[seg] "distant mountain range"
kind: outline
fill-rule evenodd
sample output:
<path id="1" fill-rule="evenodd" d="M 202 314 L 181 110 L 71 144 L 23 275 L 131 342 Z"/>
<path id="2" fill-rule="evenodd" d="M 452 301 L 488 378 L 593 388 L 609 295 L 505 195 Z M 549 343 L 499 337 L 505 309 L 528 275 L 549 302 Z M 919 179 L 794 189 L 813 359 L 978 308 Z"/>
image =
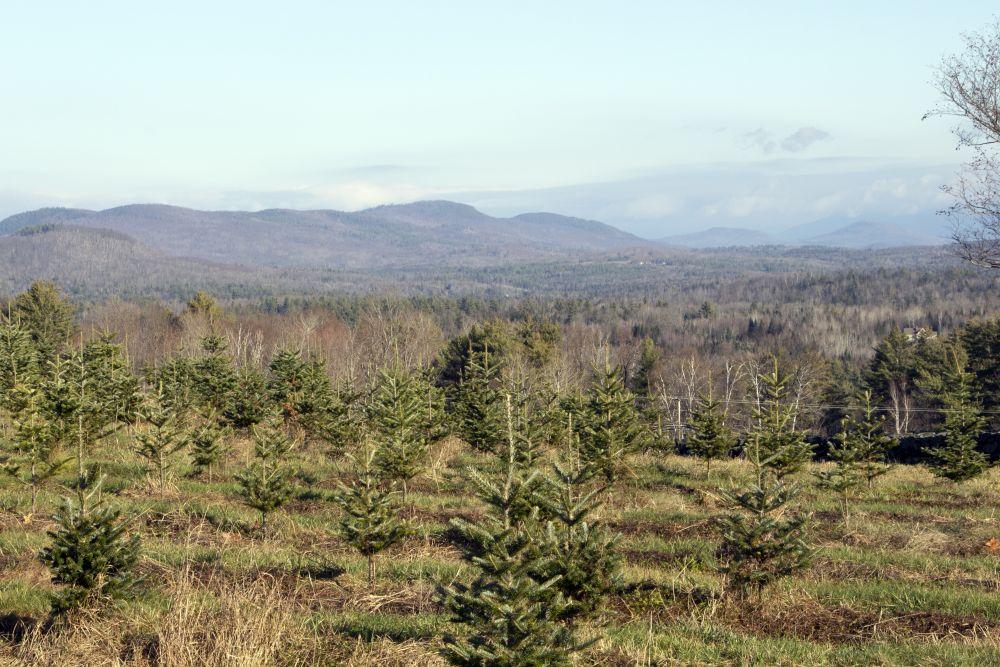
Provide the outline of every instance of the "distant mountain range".
<path id="1" fill-rule="evenodd" d="M 11 234 L 27 228 L 61 225 L 117 232 L 158 253 L 177 257 L 248 266 L 338 269 L 422 266 L 426 265 L 473 266 L 495 265 L 519 261 L 554 259 L 652 245 L 648 241 L 599 222 L 545 213 L 530 213 L 508 218 L 493 218 L 470 206 L 446 201 L 425 201 L 410 204 L 381 206 L 357 212 L 325 210 L 304 211 L 280 209 L 251 212 L 229 211 L 201 211 L 165 205 L 130 205 L 100 211 L 48 208 L 14 215 L 0 222 L 0 234 Z"/>
<path id="2" fill-rule="evenodd" d="M 691 267 L 709 262 L 719 270 L 746 270 L 760 261 L 772 271 L 777 263 L 788 267 L 835 266 L 844 253 L 864 251 L 865 256 L 851 256 L 851 262 L 898 261 L 895 255 L 880 256 L 873 249 L 946 244 L 925 226 L 829 219 L 772 234 L 747 229 L 719 228 L 653 241 L 638 237 L 600 222 L 548 213 L 528 213 L 506 218 L 492 217 L 466 205 L 445 201 L 426 201 L 400 205 L 386 205 L 355 212 L 325 210 L 203 211 L 164 205 L 130 205 L 99 211 L 51 207 L 18 214 L 0 221 L 0 295 L 14 293 L 36 278 L 53 279 L 80 296 L 155 295 L 180 298 L 202 287 L 223 294 L 292 294 L 305 292 L 386 288 L 416 290 L 504 289 L 521 274 L 575 288 L 580 284 L 557 269 L 524 268 L 541 263 L 580 267 L 592 287 L 611 282 L 611 265 Z M 720 248 L 737 248 L 730 256 L 714 251 Z"/>
<path id="3" fill-rule="evenodd" d="M 750 229 L 717 227 L 694 233 L 664 237 L 658 241 L 671 246 L 698 248 L 747 247 L 774 245 L 799 246 L 818 246 L 857 249 L 864 249 L 944 245 L 950 243 L 947 232 L 940 220 L 931 221 L 924 218 L 894 222 L 852 221 L 848 219 L 829 218 L 770 233 Z"/>

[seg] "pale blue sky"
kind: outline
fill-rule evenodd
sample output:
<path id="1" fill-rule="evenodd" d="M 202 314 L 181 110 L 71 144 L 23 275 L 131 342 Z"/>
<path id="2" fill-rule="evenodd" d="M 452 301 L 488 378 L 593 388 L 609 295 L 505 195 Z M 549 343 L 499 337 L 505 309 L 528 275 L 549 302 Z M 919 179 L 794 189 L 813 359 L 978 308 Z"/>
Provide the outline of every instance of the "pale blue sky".
<path id="1" fill-rule="evenodd" d="M 209 208 L 314 207 L 354 208 L 437 196 L 464 200 L 499 215 L 538 208 L 599 218 L 648 235 L 713 224 L 769 227 L 831 215 L 896 215 L 931 210 L 940 205 L 937 189 L 959 160 L 946 120 L 920 121 L 935 100 L 930 71 L 944 53 L 959 49 L 961 32 L 982 29 L 996 17 L 995 1 L 777 2 L 319 2 L 95 2 L 6 2 L 0 31 L 0 215 L 44 205 L 110 206 L 137 201 L 156 201 Z"/>

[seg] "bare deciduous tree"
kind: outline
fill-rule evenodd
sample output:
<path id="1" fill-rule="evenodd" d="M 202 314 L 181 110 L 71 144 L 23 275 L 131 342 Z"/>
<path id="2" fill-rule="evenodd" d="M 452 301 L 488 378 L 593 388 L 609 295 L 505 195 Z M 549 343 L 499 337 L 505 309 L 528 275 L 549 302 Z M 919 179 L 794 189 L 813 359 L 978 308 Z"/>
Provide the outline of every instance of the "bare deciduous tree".
<path id="1" fill-rule="evenodd" d="M 965 51 L 944 58 L 938 69 L 935 83 L 943 98 L 943 105 L 926 115 L 956 117 L 960 121 L 953 130 L 960 147 L 973 150 L 973 158 L 966 163 L 956 182 L 942 188 L 954 198 L 954 204 L 944 211 L 952 220 L 954 240 L 962 257 L 973 264 L 990 268 L 1000 268 L 1000 156 L 997 151 L 1000 141 L 1000 20 L 984 31 L 964 36 Z"/>

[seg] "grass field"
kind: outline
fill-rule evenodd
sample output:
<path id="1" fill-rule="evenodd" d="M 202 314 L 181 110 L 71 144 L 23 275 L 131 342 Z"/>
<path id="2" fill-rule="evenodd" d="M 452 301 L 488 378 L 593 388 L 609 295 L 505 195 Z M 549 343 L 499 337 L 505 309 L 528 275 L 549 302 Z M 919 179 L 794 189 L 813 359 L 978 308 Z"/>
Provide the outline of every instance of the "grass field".
<path id="1" fill-rule="evenodd" d="M 102 450 L 108 499 L 132 515 L 143 540 L 142 586 L 131 598 L 101 612 L 78 616 L 62 631 L 42 633 L 35 623 L 46 615 L 51 585 L 35 554 L 44 546 L 57 493 L 43 494 L 43 512 L 26 518 L 30 494 L 6 481 L 0 493 L 0 663 L 64 665 L 241 665 L 292 664 L 409 666 L 442 664 L 435 647 L 449 622 L 434 597 L 435 584 L 471 575 L 447 540 L 448 519 L 480 512 L 464 481 L 464 471 L 477 460 L 454 440 L 433 449 L 429 469 L 409 486 L 413 536 L 378 560 L 379 581 L 374 591 L 367 589 L 365 562 L 337 537 L 338 510 L 329 497 L 347 466 L 310 451 L 298 453 L 298 496 L 259 533 L 256 514 L 240 504 L 231 474 L 242 466 L 249 445 L 241 441 L 214 483 L 187 476 L 182 464 L 163 496 L 123 442 Z M 897 466 L 858 501 L 849 531 L 841 523 L 835 498 L 816 490 L 807 474 L 799 504 L 812 513 L 811 536 L 820 550 L 811 569 L 766 591 L 762 599 L 739 604 L 718 599 L 722 584 L 713 567 L 716 536 L 711 517 L 719 512 L 713 493 L 743 472 L 741 461 L 717 464 L 708 479 L 700 462 L 683 456 L 633 456 L 629 473 L 608 498 L 601 519 L 621 533 L 626 583 L 584 633 L 598 640 L 577 658 L 579 665 L 758 664 L 852 664 L 973 665 L 1000 664 L 1000 554 L 989 540 L 1000 537 L 1000 494 L 997 471 L 959 487 L 938 482 L 921 466 Z"/>

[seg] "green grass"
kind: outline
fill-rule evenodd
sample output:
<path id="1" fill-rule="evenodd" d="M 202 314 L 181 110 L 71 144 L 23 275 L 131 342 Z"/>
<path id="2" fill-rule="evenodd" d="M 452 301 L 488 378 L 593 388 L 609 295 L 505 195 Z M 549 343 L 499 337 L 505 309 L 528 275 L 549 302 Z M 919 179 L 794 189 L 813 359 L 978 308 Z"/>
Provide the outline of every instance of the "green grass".
<path id="1" fill-rule="evenodd" d="M 839 520 L 836 501 L 813 487 L 806 473 L 800 509 L 814 513 L 810 537 L 820 548 L 815 565 L 799 576 L 782 581 L 767 592 L 759 610 L 746 611 L 717 601 L 723 582 L 714 569 L 717 538 L 711 519 L 720 512 L 714 492 L 743 473 L 740 461 L 718 463 L 707 477 L 701 463 L 679 456 L 634 456 L 629 477 L 613 491 L 600 516 L 621 531 L 625 586 L 582 633 L 597 638 L 579 664 L 684 664 L 949 665 L 1000 664 L 1000 556 L 986 548 L 988 538 L 1000 535 L 998 473 L 961 487 L 938 483 L 923 467 L 897 466 L 871 491 L 861 492 L 850 531 Z M 328 499 L 343 466 L 310 453 L 298 461 L 311 487 L 271 521 L 267 534 L 260 534 L 256 513 L 240 504 L 231 476 L 239 467 L 236 454 L 212 482 L 189 476 L 180 464 L 162 498 L 125 447 L 113 446 L 107 451 L 108 501 L 120 507 L 143 537 L 143 592 L 122 603 L 136 633 L 154 628 L 173 603 L 171 586 L 187 575 L 204 595 L 222 596 L 226 587 L 267 579 L 297 617 L 324 641 L 369 648 L 373 656 L 392 648 L 416 652 L 411 664 L 434 659 L 436 645 L 450 624 L 433 593 L 436 584 L 472 575 L 445 539 L 449 516 L 479 512 L 478 504 L 460 484 L 466 468 L 478 459 L 459 450 L 436 481 L 418 478 L 411 485 L 412 537 L 377 559 L 379 582 L 375 592 L 365 588 L 365 561 L 339 540 L 338 511 Z M 59 495 L 50 490 L 41 496 L 42 509 L 26 524 L 27 491 L 3 481 L 0 492 L 0 613 L 42 618 L 52 589 L 34 556 L 47 542 L 48 518 Z"/>

